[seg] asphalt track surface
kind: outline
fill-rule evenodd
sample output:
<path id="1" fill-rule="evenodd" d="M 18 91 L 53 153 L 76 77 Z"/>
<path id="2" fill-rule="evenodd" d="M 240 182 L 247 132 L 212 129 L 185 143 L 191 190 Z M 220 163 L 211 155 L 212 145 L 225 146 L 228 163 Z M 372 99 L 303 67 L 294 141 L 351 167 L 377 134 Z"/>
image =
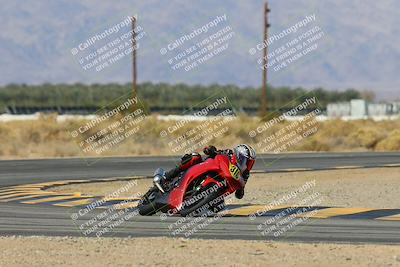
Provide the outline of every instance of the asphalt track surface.
<path id="1" fill-rule="evenodd" d="M 120 177 L 140 175 L 151 175 L 157 167 L 162 167 L 168 169 L 174 166 L 180 159 L 176 157 L 166 157 L 120 157 L 88 158 L 84 159 L 80 158 L 24 160 L 8 160 L 0 161 L 0 186 L 16 185 L 21 184 L 45 182 L 70 179 L 90 179 L 114 177 Z M 332 169 L 339 166 L 358 167 L 372 167 L 400 163 L 400 153 L 307 153 L 299 154 L 264 155 L 259 156 L 253 169 L 257 171 L 264 171 L 268 172 L 283 171 L 290 169 Z"/>
<path id="2" fill-rule="evenodd" d="M 202 238 L 263 240 L 272 240 L 296 242 L 327 242 L 400 244 L 400 221 L 363 220 L 357 219 L 343 219 L 339 218 L 322 220 L 310 219 L 299 224 L 276 237 L 271 232 L 263 236 L 258 225 L 266 223 L 266 217 L 257 217 L 252 220 L 247 217 L 224 217 L 217 220 L 207 226 L 190 235 L 190 237 Z M 138 157 L 116 158 L 88 159 L 71 158 L 67 159 L 13 160 L 0 161 L 0 188 L 5 186 L 37 183 L 61 180 L 96 179 L 112 177 L 123 177 L 135 175 L 151 175 L 156 167 L 171 168 L 179 159 L 174 157 Z M 79 227 L 91 218 L 82 217 L 75 221 L 71 220 L 71 214 L 76 212 L 76 208 L 64 208 L 42 205 L 28 205 L 11 203 L 0 203 L 0 235 L 84 236 Z M 395 165 L 400 163 L 400 153 L 323 153 L 315 154 L 262 155 L 256 163 L 255 170 L 268 172 L 287 171 L 297 169 L 332 169 L 346 167 L 373 167 L 387 165 Z M 147 217 L 136 216 L 102 236 L 134 237 L 143 236 L 184 236 L 185 232 L 177 233 L 171 230 L 171 225 L 178 221 L 180 217 L 169 217 L 163 220 L 158 216 Z M 95 210 L 91 211 L 99 214 L 102 210 Z"/>

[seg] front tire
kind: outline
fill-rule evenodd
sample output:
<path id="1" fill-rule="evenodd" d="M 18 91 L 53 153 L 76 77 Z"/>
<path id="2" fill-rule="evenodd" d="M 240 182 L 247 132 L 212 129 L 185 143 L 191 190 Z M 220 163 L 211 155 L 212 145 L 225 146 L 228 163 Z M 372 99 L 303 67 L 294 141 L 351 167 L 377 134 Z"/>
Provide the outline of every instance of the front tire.
<path id="1" fill-rule="evenodd" d="M 211 206 L 209 202 L 210 202 L 215 199 L 221 195 L 221 189 L 217 189 L 217 190 L 208 195 L 198 202 L 191 206 L 187 208 L 182 209 L 180 212 L 181 216 L 185 217 L 189 215 L 199 216 L 201 213 L 205 211 L 202 209 L 210 210 L 208 211 L 212 210 L 212 204 Z M 204 191 L 212 187 L 207 187 L 207 188 L 202 191 Z"/>
<path id="2" fill-rule="evenodd" d="M 139 214 L 143 216 L 150 216 L 156 214 L 158 211 L 158 209 L 154 200 L 155 200 L 155 195 L 157 191 L 157 189 L 155 188 L 151 188 L 142 198 L 138 206 Z"/>

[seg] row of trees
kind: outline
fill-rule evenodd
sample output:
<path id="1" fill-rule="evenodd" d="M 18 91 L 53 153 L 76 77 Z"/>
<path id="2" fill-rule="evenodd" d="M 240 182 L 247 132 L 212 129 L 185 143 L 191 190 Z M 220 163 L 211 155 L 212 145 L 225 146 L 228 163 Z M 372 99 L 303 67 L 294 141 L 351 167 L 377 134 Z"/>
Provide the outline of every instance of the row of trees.
<path id="1" fill-rule="evenodd" d="M 77 83 L 75 84 L 61 84 L 23 85 L 11 84 L 6 86 L 0 87 L 0 109 L 2 110 L 7 106 L 44 107 L 54 106 L 75 107 L 99 107 L 108 105 L 112 101 L 130 93 L 131 93 L 132 84 L 83 84 Z M 234 85 L 221 85 L 215 84 L 207 86 L 199 85 L 155 83 L 146 82 L 138 85 L 138 93 L 141 100 L 147 106 L 151 108 L 183 108 L 195 105 L 217 92 L 221 92 L 228 97 L 234 106 L 240 108 L 258 108 L 260 103 L 260 88 L 254 88 L 250 87 L 240 88 Z M 312 94 L 316 96 L 320 105 L 325 108 L 328 102 L 348 101 L 355 98 L 361 98 L 362 94 L 356 90 L 350 89 L 341 92 L 335 91 L 330 91 L 319 88 L 311 90 L 307 90 L 303 88 L 274 87 L 268 86 L 268 109 L 275 110 L 290 103 L 294 105 L 301 102 L 308 95 Z"/>

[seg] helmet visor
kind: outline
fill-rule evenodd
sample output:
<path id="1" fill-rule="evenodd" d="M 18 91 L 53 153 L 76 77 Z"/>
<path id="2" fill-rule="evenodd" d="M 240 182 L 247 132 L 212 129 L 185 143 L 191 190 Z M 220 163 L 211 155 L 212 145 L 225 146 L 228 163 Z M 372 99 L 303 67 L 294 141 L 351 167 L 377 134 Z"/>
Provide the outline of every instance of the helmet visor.
<path id="1" fill-rule="evenodd" d="M 241 153 L 237 152 L 236 155 L 237 161 L 237 165 L 240 170 L 242 173 L 247 169 L 247 165 L 248 159 L 246 156 Z"/>

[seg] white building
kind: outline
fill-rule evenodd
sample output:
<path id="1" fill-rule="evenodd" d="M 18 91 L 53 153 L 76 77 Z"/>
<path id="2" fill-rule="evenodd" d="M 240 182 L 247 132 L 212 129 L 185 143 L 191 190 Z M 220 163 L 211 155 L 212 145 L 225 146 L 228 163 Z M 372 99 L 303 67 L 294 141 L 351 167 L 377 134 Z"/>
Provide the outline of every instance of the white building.
<path id="1" fill-rule="evenodd" d="M 328 117 L 337 118 L 343 117 L 350 116 L 351 112 L 350 102 L 342 102 L 338 103 L 329 103 L 327 106 L 327 115 Z"/>
<path id="2" fill-rule="evenodd" d="M 393 102 L 392 105 L 393 105 L 392 110 L 393 114 L 400 114 L 400 101 L 395 101 L 397 102 Z"/>
<path id="3" fill-rule="evenodd" d="M 360 119 L 365 118 L 368 114 L 367 103 L 365 100 L 361 99 L 352 99 L 350 102 L 350 106 L 351 110 L 350 114 L 352 118 L 356 119 Z"/>
<path id="4" fill-rule="evenodd" d="M 346 120 L 349 119 L 365 119 L 369 118 L 378 119 L 393 119 L 397 118 L 400 113 L 400 101 L 395 102 L 391 103 L 369 103 L 362 99 L 354 99 L 349 102 L 328 103 L 327 108 L 327 114 L 328 118 L 342 118 Z"/>
<path id="5" fill-rule="evenodd" d="M 368 115 L 371 116 L 387 116 L 393 114 L 393 105 L 388 103 L 369 103 L 368 106 Z"/>

